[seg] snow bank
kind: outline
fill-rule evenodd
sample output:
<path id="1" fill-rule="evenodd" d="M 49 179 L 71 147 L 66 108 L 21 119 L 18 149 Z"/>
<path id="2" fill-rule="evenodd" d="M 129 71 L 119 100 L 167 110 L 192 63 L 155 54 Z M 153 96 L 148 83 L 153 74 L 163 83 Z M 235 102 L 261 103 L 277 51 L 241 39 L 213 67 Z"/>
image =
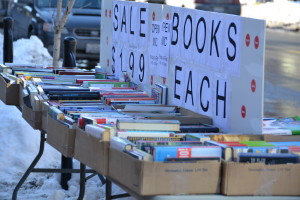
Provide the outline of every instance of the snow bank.
<path id="1" fill-rule="evenodd" d="M 44 47 L 42 42 L 39 38 L 35 36 L 31 36 L 30 39 L 20 39 L 14 42 L 13 43 L 13 62 L 15 63 L 30 64 L 34 63 L 43 65 L 48 66 L 52 66 L 52 57 L 49 53 L 47 49 Z M 3 63 L 3 36 L 4 35 L 0 34 L 0 63 Z"/>

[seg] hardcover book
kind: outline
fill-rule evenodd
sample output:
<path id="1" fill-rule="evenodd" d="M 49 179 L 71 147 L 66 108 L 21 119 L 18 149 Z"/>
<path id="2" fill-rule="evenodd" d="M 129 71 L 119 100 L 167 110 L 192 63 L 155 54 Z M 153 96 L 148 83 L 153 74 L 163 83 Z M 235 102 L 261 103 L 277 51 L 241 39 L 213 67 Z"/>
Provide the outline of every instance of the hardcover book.
<path id="1" fill-rule="evenodd" d="M 141 119 L 121 119 L 117 120 L 117 128 L 121 130 L 123 129 L 126 130 L 142 130 L 161 131 L 179 131 L 180 129 L 180 122 L 177 120 L 159 120 Z"/>
<path id="2" fill-rule="evenodd" d="M 267 164 L 281 164 L 294 163 L 298 163 L 299 161 L 299 155 L 291 153 L 240 153 L 238 156 L 238 162 L 255 163 L 261 162 Z"/>

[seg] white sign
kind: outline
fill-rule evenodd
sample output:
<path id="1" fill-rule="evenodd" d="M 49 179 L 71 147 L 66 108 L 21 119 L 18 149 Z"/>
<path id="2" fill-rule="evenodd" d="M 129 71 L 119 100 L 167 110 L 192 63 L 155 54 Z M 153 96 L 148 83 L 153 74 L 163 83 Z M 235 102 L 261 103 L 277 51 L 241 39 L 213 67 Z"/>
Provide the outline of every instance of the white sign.
<path id="1" fill-rule="evenodd" d="M 112 17 L 104 20 L 111 20 L 112 32 L 110 39 L 112 49 L 110 62 L 114 73 L 119 76 L 123 70 L 131 74 L 135 82 L 149 88 L 157 81 L 162 81 L 168 88 L 168 103 L 180 106 L 205 115 L 212 117 L 214 124 L 222 128 L 224 132 L 245 133 L 262 133 L 264 67 L 265 29 L 265 22 L 261 20 L 250 19 L 232 15 L 175 7 L 170 7 L 163 5 L 116 1 L 112 6 Z M 163 79 L 156 78 L 163 77 Z"/>

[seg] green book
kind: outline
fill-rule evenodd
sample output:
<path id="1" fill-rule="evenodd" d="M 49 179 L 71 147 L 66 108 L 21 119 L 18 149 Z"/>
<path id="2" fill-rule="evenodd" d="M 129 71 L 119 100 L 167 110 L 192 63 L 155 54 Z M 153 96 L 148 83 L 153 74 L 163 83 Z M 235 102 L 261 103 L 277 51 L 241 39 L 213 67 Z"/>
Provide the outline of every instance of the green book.
<path id="1" fill-rule="evenodd" d="M 240 141 L 240 143 L 247 145 L 249 147 L 272 147 L 275 145 L 270 143 L 269 143 L 265 141 Z"/>

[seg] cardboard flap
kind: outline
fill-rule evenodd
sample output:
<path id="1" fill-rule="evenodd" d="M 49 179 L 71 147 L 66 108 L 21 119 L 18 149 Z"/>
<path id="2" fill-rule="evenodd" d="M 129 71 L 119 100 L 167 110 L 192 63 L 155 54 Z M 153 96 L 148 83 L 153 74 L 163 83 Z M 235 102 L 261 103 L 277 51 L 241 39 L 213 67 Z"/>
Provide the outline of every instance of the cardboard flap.
<path id="1" fill-rule="evenodd" d="M 6 83 L 6 82 L 2 76 L 0 76 L 0 99 L 7 105 L 14 105 L 18 106 L 19 104 L 19 89 L 20 85 L 18 84 L 10 84 Z"/>
<path id="2" fill-rule="evenodd" d="M 75 139 L 76 133 L 75 129 L 71 129 L 66 125 L 60 123 L 49 116 L 47 122 L 48 120 L 47 133 L 47 143 L 48 143 L 66 157 L 73 157 L 74 153 Z"/>

